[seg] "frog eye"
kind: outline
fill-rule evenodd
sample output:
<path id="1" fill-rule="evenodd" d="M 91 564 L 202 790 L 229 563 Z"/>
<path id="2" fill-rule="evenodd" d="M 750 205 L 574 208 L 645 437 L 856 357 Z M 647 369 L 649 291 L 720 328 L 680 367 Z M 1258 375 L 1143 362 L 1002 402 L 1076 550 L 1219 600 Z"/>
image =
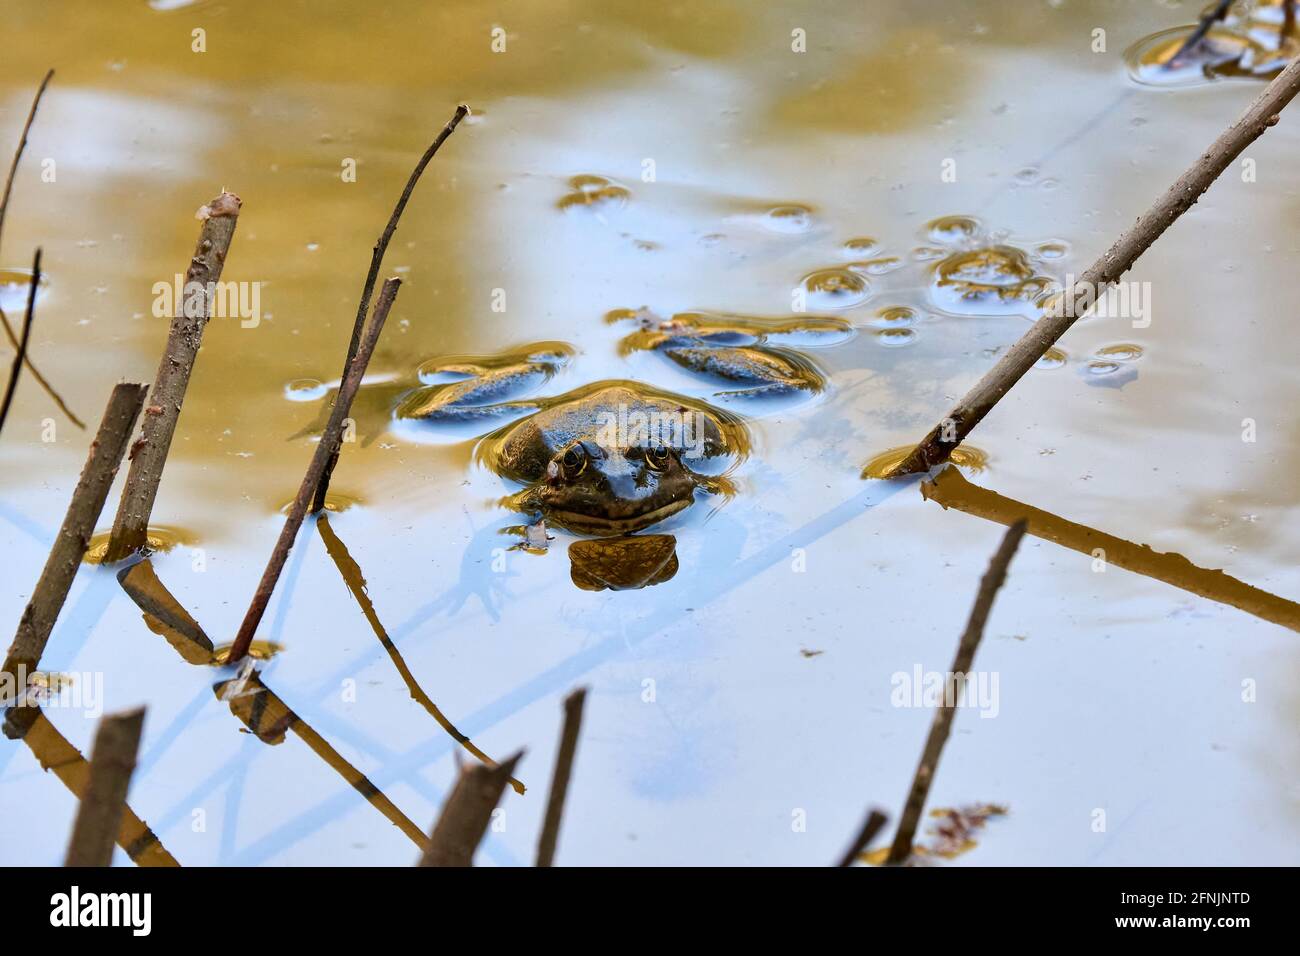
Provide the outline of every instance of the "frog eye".
<path id="1" fill-rule="evenodd" d="M 580 445 L 574 445 L 566 449 L 562 456 L 561 461 L 566 477 L 573 478 L 577 476 L 586 468 L 587 456 L 584 448 Z"/>
<path id="2" fill-rule="evenodd" d="M 648 466 L 654 470 L 661 471 L 668 465 L 670 458 L 670 452 L 667 446 L 663 444 L 655 444 L 648 447 L 645 451 L 645 459 Z"/>

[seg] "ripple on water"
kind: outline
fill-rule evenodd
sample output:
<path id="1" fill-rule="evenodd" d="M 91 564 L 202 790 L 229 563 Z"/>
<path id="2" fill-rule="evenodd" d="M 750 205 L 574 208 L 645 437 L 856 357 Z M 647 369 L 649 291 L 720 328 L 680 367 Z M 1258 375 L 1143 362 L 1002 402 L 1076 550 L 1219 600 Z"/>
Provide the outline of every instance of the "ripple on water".
<path id="1" fill-rule="evenodd" d="M 272 641 L 256 639 L 250 643 L 246 656 L 254 660 L 265 661 L 270 659 L 284 650 L 284 645 Z M 215 646 L 211 663 L 216 666 L 225 665 L 228 661 L 233 642 Z"/>
<path id="2" fill-rule="evenodd" d="M 146 548 L 149 553 L 165 553 L 180 545 L 192 545 L 198 539 L 191 532 L 168 526 L 149 526 L 146 535 Z M 101 564 L 106 556 L 111 532 L 103 531 L 92 536 L 84 558 L 86 564 Z"/>
<path id="3" fill-rule="evenodd" d="M 806 305 L 812 308 L 836 310 L 852 308 L 866 300 L 871 294 L 870 282 L 862 275 L 849 269 L 832 268 L 815 271 L 805 276 L 801 281 L 801 288 L 805 295 Z"/>
<path id="4" fill-rule="evenodd" d="M 329 387 L 318 380 L 310 378 L 295 379 L 284 386 L 285 397 L 290 401 L 299 402 L 314 402 L 328 395 Z"/>
<path id="5" fill-rule="evenodd" d="M 328 490 L 326 495 L 324 510 L 330 513 L 340 513 L 362 503 L 360 498 L 331 490 Z M 278 510 L 282 514 L 287 515 L 294 504 L 293 500 L 283 503 Z"/>
<path id="6" fill-rule="evenodd" d="M 1000 244 L 951 254 L 935 266 L 930 291 L 936 305 L 950 313 L 972 315 L 999 315 L 1030 314 L 1035 310 L 1035 300 L 1052 285 L 1049 277 L 1036 275 L 1028 255 L 1017 247 Z"/>
<path id="7" fill-rule="evenodd" d="M 914 449 L 915 445 L 906 445 L 890 449 L 877 455 L 867 462 L 862 472 L 862 478 L 889 478 L 894 470 L 900 465 Z M 954 465 L 977 474 L 987 469 L 989 458 L 988 454 L 982 450 L 963 443 L 952 451 L 949 459 Z"/>
<path id="8" fill-rule="evenodd" d="M 1200 43 L 1177 60 L 1172 60 L 1195 27 L 1188 25 L 1154 33 L 1136 42 L 1125 51 L 1124 59 L 1130 77 L 1140 84 L 1159 87 L 1186 87 L 1212 82 L 1211 67 L 1237 61 L 1256 44 L 1224 27 L 1213 27 Z"/>
<path id="9" fill-rule="evenodd" d="M 572 177 L 569 181 L 571 191 L 559 199 L 557 206 L 563 211 L 585 210 L 594 213 L 605 213 L 617 211 L 628 203 L 631 193 L 627 188 L 616 182 L 605 177 L 591 174 L 583 174 Z"/>

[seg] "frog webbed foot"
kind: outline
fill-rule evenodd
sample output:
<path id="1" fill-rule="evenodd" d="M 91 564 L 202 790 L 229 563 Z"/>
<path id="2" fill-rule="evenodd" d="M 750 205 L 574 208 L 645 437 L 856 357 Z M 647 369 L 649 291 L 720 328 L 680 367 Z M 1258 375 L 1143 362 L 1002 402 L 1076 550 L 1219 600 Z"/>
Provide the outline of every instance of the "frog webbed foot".
<path id="1" fill-rule="evenodd" d="M 824 389 L 827 380 L 811 361 L 799 352 L 772 346 L 720 347 L 679 346 L 664 349 L 664 354 L 678 365 L 688 370 L 739 387 L 716 393 L 717 397 L 725 399 L 765 398 L 818 393 Z"/>
<path id="2" fill-rule="evenodd" d="M 403 397 L 396 409 L 397 417 L 435 423 L 462 424 L 513 416 L 537 410 L 538 403 L 517 398 L 536 389 L 553 377 L 572 353 L 572 349 L 562 343 L 535 343 L 504 356 L 493 356 L 476 359 L 436 360 L 421 366 L 419 374 L 424 385 Z"/>

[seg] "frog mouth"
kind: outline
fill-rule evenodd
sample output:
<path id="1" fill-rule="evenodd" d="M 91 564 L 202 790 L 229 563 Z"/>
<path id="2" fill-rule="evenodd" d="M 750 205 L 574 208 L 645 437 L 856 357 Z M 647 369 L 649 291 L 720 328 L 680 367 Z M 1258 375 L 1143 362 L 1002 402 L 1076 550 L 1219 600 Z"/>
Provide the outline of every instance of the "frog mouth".
<path id="1" fill-rule="evenodd" d="M 686 508 L 691 502 L 690 497 L 670 502 L 660 507 L 626 517 L 616 518 L 598 516 L 563 510 L 551 510 L 548 515 L 552 523 L 578 533 L 606 536 L 633 532 L 657 523 Z"/>

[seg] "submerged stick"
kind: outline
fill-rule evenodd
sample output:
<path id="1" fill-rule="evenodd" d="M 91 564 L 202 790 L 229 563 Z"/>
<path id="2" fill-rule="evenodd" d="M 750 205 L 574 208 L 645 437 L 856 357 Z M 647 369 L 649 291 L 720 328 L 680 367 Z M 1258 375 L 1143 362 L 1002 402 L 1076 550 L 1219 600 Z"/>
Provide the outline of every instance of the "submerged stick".
<path id="1" fill-rule="evenodd" d="M 73 795 L 80 800 L 86 792 L 90 771 L 90 763 L 53 725 L 39 708 L 32 708 L 35 717 L 23 740 L 45 771 L 54 773 Z M 142 867 L 176 867 L 180 865 L 161 843 L 150 827 L 126 806 L 122 812 L 120 826 L 116 834 L 116 842 L 134 863 Z"/>
<path id="2" fill-rule="evenodd" d="M 491 817 L 517 764 L 523 755 L 522 750 L 495 768 L 476 764 L 462 771 L 429 837 L 429 845 L 418 865 L 426 867 L 472 867 L 473 856 L 491 821 Z"/>
<path id="3" fill-rule="evenodd" d="M 951 453 L 1007 393 L 1047 351 L 1181 214 L 1187 211 L 1227 167 L 1247 147 L 1278 121 L 1280 112 L 1300 90 L 1300 57 L 1292 61 L 1258 96 L 1235 123 L 1227 129 L 1193 165 L 1083 274 L 1073 288 L 1062 293 L 1025 335 L 1010 348 L 997 363 L 928 434 L 891 473 L 889 477 L 925 472 L 946 461 Z"/>
<path id="4" fill-rule="evenodd" d="M 110 866 L 113 850 L 126 809 L 126 796 L 135 766 L 144 717 L 144 707 L 127 712 L 103 717 L 97 730 L 89 766 L 88 776 L 72 831 L 64 865 L 70 867 L 105 867 Z"/>
<path id="5" fill-rule="evenodd" d="M 230 651 L 228 663 L 235 664 L 247 653 L 306 514 L 307 509 L 331 454 L 331 450 L 339 441 L 343 426 L 400 285 L 400 278 L 389 278 L 384 284 L 375 303 L 374 311 L 357 352 L 340 384 L 334 407 L 317 446 L 255 594 Z"/>
<path id="6" fill-rule="evenodd" d="M 230 710 L 260 741 L 274 746 L 283 742 L 286 734 L 292 732 L 405 835 L 423 852 L 429 848 L 428 838 L 418 825 L 408 817 L 364 774 L 348 761 L 262 681 L 258 672 L 250 668 L 249 674 L 230 680 L 218 682 L 213 689 L 218 699 L 228 704 Z"/>
<path id="7" fill-rule="evenodd" d="M 877 834 L 888 821 L 887 815 L 878 809 L 872 808 L 863 826 L 853 843 L 836 865 L 841 868 L 851 866 L 866 849 Z"/>
<path id="8" fill-rule="evenodd" d="M 6 179 L 3 194 L 0 198 L 0 244 L 2 244 L 4 223 L 16 173 L 26 146 L 29 133 L 42 98 L 55 71 L 51 68 L 45 75 L 38 88 L 22 130 Z M 85 424 L 71 411 L 62 398 L 35 366 L 29 353 L 24 353 L 23 360 L 28 372 L 47 393 L 67 418 L 80 429 L 85 430 Z M 4 310 L 0 307 L 0 322 L 12 347 L 19 348 L 19 342 Z"/>
<path id="9" fill-rule="evenodd" d="M 198 212 L 204 218 L 197 245 L 186 274 L 180 302 L 176 302 L 165 349 L 157 372 L 140 439 L 133 450 L 131 466 L 115 518 L 105 560 L 106 564 L 121 560 L 146 545 L 148 525 L 193 368 L 211 312 L 214 284 L 219 282 L 241 208 L 241 199 L 225 190 Z"/>
<path id="10" fill-rule="evenodd" d="M 384 230 L 373 248 L 371 262 L 360 300 L 342 373 L 346 375 L 357 352 L 374 288 L 386 251 L 408 201 L 425 168 L 445 141 L 469 112 L 469 108 L 463 104 L 458 106 L 452 117 L 425 152 L 414 168 Z M 323 510 L 330 481 L 340 453 L 340 447 L 336 443 L 330 446 L 330 455 L 318 481 L 311 508 L 313 514 Z"/>
<path id="11" fill-rule="evenodd" d="M 34 315 L 34 302 L 41 275 L 41 250 L 38 246 L 34 256 L 32 280 L 29 290 L 21 339 L 18 345 L 3 399 L 0 403 L 0 431 L 2 431 L 16 390 L 16 386 L 21 373 L 27 352 Z"/>
<path id="12" fill-rule="evenodd" d="M 539 840 L 536 859 L 536 867 L 552 867 L 558 838 L 558 834 L 579 736 L 587 688 L 579 688 L 565 698 L 564 705 L 565 717 L 542 829 Z"/>
<path id="13" fill-rule="evenodd" d="M 330 525 L 327 515 L 321 514 L 317 520 L 317 528 L 328 553 L 333 560 L 345 583 L 406 685 L 411 698 L 421 705 L 449 735 L 470 753 L 490 767 L 499 765 L 455 727 L 420 686 L 378 616 L 366 590 L 366 582 L 360 567 Z M 510 786 L 521 795 L 527 790 L 521 781 L 511 777 Z"/>
<path id="14" fill-rule="evenodd" d="M 943 748 L 950 733 L 958 701 L 959 681 L 964 681 L 969 672 L 996 594 L 1004 582 L 1009 564 L 1026 530 L 1026 523 L 1022 519 L 1008 529 L 983 578 L 951 668 L 943 702 L 936 710 L 925 746 L 907 797 L 898 829 L 885 864 L 901 864 L 910 856 L 914 836 Z"/>
<path id="15" fill-rule="evenodd" d="M 1217 569 L 1201 568 L 1177 552 L 1159 552 L 1144 544 L 1139 544 L 1069 520 L 969 482 L 955 466 L 950 465 L 940 471 L 932 481 L 922 481 L 921 491 L 924 498 L 968 514 L 1005 525 L 1021 520 L 1027 521 L 1027 533 L 1116 567 L 1160 581 L 1201 597 L 1237 608 L 1263 620 L 1300 632 L 1300 604 L 1250 585 Z"/>
<path id="16" fill-rule="evenodd" d="M 64 519 L 32 596 L 24 611 L 3 665 L 3 671 L 17 678 L 17 688 L 21 694 L 28 676 L 36 670 L 50 635 L 85 553 L 145 398 L 146 388 L 139 384 L 119 384 L 114 388 Z M 5 734 L 19 738 L 31 724 L 30 720 L 18 719 L 5 724 Z M 35 711 L 35 707 L 19 709 Z"/>

